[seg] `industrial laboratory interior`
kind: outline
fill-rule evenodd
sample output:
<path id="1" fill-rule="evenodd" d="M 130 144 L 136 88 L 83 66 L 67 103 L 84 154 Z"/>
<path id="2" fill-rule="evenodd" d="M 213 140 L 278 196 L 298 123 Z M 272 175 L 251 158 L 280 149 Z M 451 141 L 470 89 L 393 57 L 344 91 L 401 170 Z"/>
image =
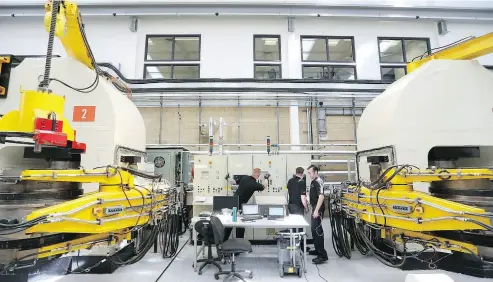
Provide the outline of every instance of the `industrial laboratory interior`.
<path id="1" fill-rule="evenodd" d="M 493 33 L 493 2 L 488 0 L 261 0 L 174 1 L 168 0 L 0 0 L 0 150 L 0 282 L 103 282 L 234 281 L 455 282 L 491 281 L 493 277 Z"/>

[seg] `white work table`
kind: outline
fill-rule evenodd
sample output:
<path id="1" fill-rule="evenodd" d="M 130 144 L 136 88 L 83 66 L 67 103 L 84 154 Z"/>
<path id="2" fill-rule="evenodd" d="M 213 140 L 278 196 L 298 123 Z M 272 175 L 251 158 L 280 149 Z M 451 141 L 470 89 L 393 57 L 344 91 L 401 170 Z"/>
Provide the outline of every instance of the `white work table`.
<path id="1" fill-rule="evenodd" d="M 304 265 L 307 265 L 306 246 L 306 230 L 309 226 L 308 222 L 307 222 L 303 216 L 299 215 L 288 215 L 281 219 L 271 220 L 264 218 L 258 220 L 252 221 L 243 222 L 241 216 L 237 217 L 237 221 L 235 222 L 232 221 L 232 216 L 229 216 L 220 214 L 216 216 L 220 219 L 225 228 L 269 228 L 284 229 L 299 228 L 303 228 L 304 236 L 303 235 L 304 245 L 303 243 L 304 248 L 303 253 L 304 261 Z M 192 235 L 194 243 L 195 250 L 194 261 L 194 270 L 197 271 L 197 257 L 200 252 L 197 252 L 197 233 L 195 230 L 195 225 L 198 221 L 203 220 L 209 220 L 209 217 L 193 217 L 191 221 L 192 229 Z M 236 234 L 233 231 L 232 234 Z"/>

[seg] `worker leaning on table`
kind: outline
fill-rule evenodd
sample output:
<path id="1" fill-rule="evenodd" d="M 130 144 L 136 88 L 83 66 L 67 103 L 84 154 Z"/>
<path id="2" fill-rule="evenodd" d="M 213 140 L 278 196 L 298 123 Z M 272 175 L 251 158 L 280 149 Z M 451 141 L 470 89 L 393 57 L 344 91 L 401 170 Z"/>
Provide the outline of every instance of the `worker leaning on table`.
<path id="1" fill-rule="evenodd" d="M 264 179 L 264 183 L 257 182 L 260 176 L 261 172 L 260 168 L 254 168 L 251 176 L 245 176 L 241 178 L 238 188 L 234 194 L 234 196 L 239 196 L 239 207 L 241 208 L 243 204 L 248 203 L 255 191 L 263 191 L 267 185 L 266 183 L 267 179 Z M 236 228 L 236 238 L 244 238 L 245 228 Z M 228 240 L 232 231 L 232 228 L 225 228 L 225 236 L 224 240 Z"/>

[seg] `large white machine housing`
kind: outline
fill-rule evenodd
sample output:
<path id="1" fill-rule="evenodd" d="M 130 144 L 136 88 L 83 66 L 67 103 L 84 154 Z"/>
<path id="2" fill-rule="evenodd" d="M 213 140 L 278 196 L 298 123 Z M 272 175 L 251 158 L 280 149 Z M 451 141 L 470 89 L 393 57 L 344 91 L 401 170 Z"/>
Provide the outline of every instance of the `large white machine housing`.
<path id="1" fill-rule="evenodd" d="M 76 140 L 87 144 L 87 152 L 81 156 L 81 166 L 88 169 L 106 165 L 119 165 L 120 155 L 140 155 L 145 158 L 146 144 L 146 131 L 143 119 L 139 111 L 132 101 L 114 87 L 111 83 L 100 77 L 98 85 L 91 93 L 81 93 L 71 89 L 56 81 L 50 82 L 50 89 L 56 94 L 66 96 L 64 116 L 76 131 Z M 40 79 L 44 73 L 45 63 L 45 58 L 26 58 L 21 64 L 12 69 L 7 99 L 0 99 L 0 113 L 4 114 L 8 112 L 19 108 L 20 89 L 37 89 Z M 71 58 L 53 58 L 50 77 L 58 79 L 75 88 L 84 88 L 90 86 L 96 78 L 96 72 L 88 68 L 81 63 Z M 73 122 L 73 112 L 75 106 L 96 106 L 94 122 Z M 12 145 L 0 145 L 0 168 L 4 169 L 13 164 L 2 154 L 2 150 Z M 98 188 L 96 184 L 84 184 L 84 192 L 90 192 Z"/>
<path id="2" fill-rule="evenodd" d="M 363 153 L 362 156 L 369 155 L 388 154 L 392 164 L 408 164 L 423 168 L 429 167 L 428 154 L 433 147 L 458 146 L 479 146 L 481 158 L 463 159 L 458 161 L 457 165 L 461 167 L 473 166 L 478 167 L 493 166 L 493 93 L 493 74 L 482 66 L 479 62 L 470 60 L 433 60 L 395 82 L 384 92 L 370 102 L 361 116 L 357 130 L 358 152 L 390 146 L 395 148 L 392 156 L 387 149 L 383 149 L 379 152 Z M 360 157 L 359 162 L 359 176 L 361 180 L 369 181 L 369 171 L 366 157 Z"/>

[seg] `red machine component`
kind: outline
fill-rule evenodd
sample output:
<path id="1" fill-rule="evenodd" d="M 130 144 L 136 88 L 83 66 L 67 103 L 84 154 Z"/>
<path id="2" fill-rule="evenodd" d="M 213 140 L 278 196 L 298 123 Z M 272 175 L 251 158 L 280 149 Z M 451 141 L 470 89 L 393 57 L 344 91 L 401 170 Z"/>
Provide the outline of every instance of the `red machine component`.
<path id="1" fill-rule="evenodd" d="M 35 133 L 33 137 L 36 147 L 43 146 L 54 146 L 67 148 L 68 144 L 67 135 L 63 131 L 63 121 L 53 119 L 37 118 L 35 120 Z M 86 149 L 86 143 L 80 143 L 75 141 L 76 132 L 74 130 L 74 141 L 71 142 L 71 148 L 73 149 L 82 150 L 84 153 Z"/>

